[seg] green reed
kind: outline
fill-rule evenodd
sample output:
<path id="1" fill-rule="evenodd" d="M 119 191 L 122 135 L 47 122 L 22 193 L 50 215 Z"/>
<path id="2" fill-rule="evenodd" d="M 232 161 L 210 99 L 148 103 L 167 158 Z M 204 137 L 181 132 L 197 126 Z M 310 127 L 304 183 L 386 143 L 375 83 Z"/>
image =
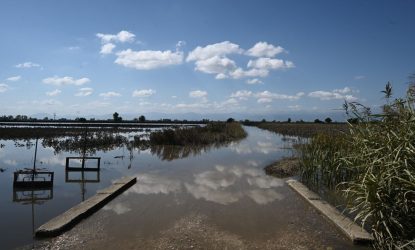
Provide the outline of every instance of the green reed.
<path id="1" fill-rule="evenodd" d="M 392 87 L 388 84 L 384 92 L 388 102 L 383 106 L 383 111 L 379 114 L 372 114 L 371 110 L 358 103 L 345 103 L 346 112 L 359 120 L 357 124 L 349 124 L 349 133 L 338 135 L 318 135 L 310 139 L 309 143 L 300 147 L 300 157 L 303 179 L 329 187 L 336 187 L 342 190 L 351 212 L 355 214 L 355 220 L 360 221 L 363 225 L 370 225 L 372 233 L 375 239 L 374 247 L 378 249 L 415 249 L 415 116 L 414 105 L 415 95 L 411 88 L 405 99 L 390 100 Z"/>

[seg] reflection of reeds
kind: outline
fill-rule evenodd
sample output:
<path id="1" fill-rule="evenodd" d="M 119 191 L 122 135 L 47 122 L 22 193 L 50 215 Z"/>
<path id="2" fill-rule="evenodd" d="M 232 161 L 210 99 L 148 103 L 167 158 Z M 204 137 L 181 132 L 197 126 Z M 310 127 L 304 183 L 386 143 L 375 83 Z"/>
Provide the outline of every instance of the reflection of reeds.
<path id="1" fill-rule="evenodd" d="M 88 132 L 87 134 L 81 135 L 80 134 L 63 138 L 55 137 L 49 138 L 45 138 L 41 144 L 45 147 L 52 147 L 55 151 L 55 153 L 66 152 L 74 152 L 80 154 L 88 154 L 92 155 L 96 153 L 96 151 L 108 151 L 124 146 L 128 141 L 126 137 L 121 135 L 109 132 L 103 131 L 96 132 Z"/>

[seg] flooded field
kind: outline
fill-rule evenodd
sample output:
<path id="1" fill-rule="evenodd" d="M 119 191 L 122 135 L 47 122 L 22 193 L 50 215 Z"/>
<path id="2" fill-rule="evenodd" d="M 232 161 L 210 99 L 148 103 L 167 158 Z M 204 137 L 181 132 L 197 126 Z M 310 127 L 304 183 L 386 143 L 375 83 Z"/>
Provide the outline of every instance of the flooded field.
<path id="1" fill-rule="evenodd" d="M 133 138 L 146 132 L 125 132 L 118 134 L 122 140 L 111 147 L 99 148 L 66 147 L 65 138 L 39 139 L 38 145 L 36 167 L 54 172 L 53 188 L 37 190 L 25 190 L 13 188 L 13 171 L 33 167 L 36 140 L 0 140 L 0 221 L 0 238 L 3 250 L 18 247 L 29 248 L 89 248 L 169 249 L 226 249 L 318 249 L 330 247 L 336 249 L 350 249 L 354 247 L 339 231 L 311 208 L 285 184 L 285 180 L 264 175 L 263 167 L 282 157 L 291 155 L 291 142 L 274 133 L 251 127 L 245 127 L 249 137 L 241 141 L 221 146 L 198 148 L 159 147 L 147 148 L 132 145 Z M 99 189 L 109 186 L 112 181 L 123 176 L 137 176 L 137 183 L 102 209 L 63 235 L 53 239 L 37 240 L 33 238 L 33 231 L 45 222 L 91 196 Z M 78 157 L 86 150 L 89 156 L 100 157 L 100 171 L 68 171 L 65 167 L 67 157 Z M 92 160 L 85 162 L 90 167 L 97 163 Z"/>

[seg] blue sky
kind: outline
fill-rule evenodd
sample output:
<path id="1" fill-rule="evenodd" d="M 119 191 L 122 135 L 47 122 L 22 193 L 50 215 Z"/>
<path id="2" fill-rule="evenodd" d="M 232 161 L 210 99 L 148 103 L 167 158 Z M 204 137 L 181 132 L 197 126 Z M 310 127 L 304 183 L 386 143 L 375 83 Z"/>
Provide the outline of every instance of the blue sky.
<path id="1" fill-rule="evenodd" d="M 404 95 L 409 75 L 415 72 L 415 34 L 414 1 L 239 1 L 169 1 L 165 0 L 139 1 L 54 1 L 50 0 L 36 1 L 2 0 L 0 4 L 0 98 L 1 114 L 19 114 L 56 113 L 57 117 L 101 115 L 111 114 L 116 111 L 121 114 L 148 114 L 154 112 L 169 114 L 173 118 L 183 113 L 194 112 L 202 116 L 210 114 L 238 114 L 249 117 L 254 115 L 272 117 L 313 114 L 317 116 L 331 113 L 340 108 L 344 100 L 355 101 L 375 107 L 383 102 L 381 92 L 387 81 L 392 81 L 396 96 Z"/>

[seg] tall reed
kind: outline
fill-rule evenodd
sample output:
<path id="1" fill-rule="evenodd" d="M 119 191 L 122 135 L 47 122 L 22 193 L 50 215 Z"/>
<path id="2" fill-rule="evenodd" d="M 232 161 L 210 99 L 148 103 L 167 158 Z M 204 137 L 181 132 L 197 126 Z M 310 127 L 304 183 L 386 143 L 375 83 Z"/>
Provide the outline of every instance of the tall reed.
<path id="1" fill-rule="evenodd" d="M 390 100 L 392 92 L 391 84 L 387 84 L 385 91 L 386 103 L 379 114 L 372 114 L 370 109 L 358 103 L 345 103 L 346 112 L 358 120 L 357 124 L 349 124 L 349 133 L 334 136 L 318 135 L 312 138 L 308 144 L 300 147 L 301 157 L 302 177 L 329 187 L 337 186 L 344 190 L 343 194 L 348 202 L 348 206 L 355 215 L 355 219 L 360 221 L 365 225 L 370 225 L 372 233 L 375 239 L 374 247 L 378 249 L 415 249 L 415 132 L 414 89 L 410 88 L 405 99 Z"/>

